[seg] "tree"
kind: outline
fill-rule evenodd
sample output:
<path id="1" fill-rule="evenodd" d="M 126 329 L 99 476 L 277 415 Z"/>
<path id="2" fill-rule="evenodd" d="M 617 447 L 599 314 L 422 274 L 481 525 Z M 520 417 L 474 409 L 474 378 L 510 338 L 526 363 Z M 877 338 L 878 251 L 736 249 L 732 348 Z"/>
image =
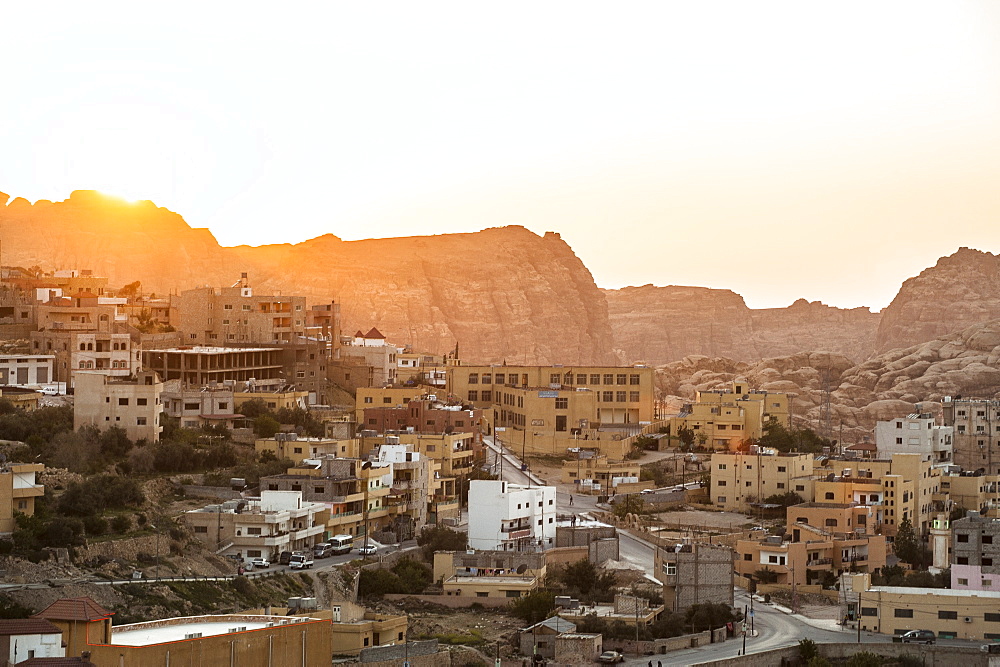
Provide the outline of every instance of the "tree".
<path id="1" fill-rule="evenodd" d="M 768 504 L 777 504 L 786 507 L 803 503 L 804 501 L 797 493 L 789 491 L 781 494 L 776 494 L 765 498 L 764 502 Z"/>
<path id="2" fill-rule="evenodd" d="M 682 425 L 678 430 L 677 436 L 686 451 L 691 451 L 695 441 L 695 436 L 694 431 Z"/>
<path id="3" fill-rule="evenodd" d="M 643 500 L 639 494 L 628 494 L 623 497 L 619 497 L 614 504 L 613 511 L 616 517 L 623 518 L 629 514 L 640 514 L 643 510 Z"/>
<path id="4" fill-rule="evenodd" d="M 815 641 L 806 638 L 799 640 L 798 644 L 799 652 L 799 657 L 804 660 L 807 661 L 819 655 L 818 647 Z"/>
<path id="5" fill-rule="evenodd" d="M 510 607 L 511 613 L 531 625 L 545 620 L 555 607 L 555 593 L 547 590 L 537 590 L 511 601 Z"/>
<path id="6" fill-rule="evenodd" d="M 613 598 L 612 590 L 616 583 L 615 575 L 611 572 L 602 572 L 588 559 L 581 559 L 573 563 L 566 565 L 557 572 L 556 579 L 581 597 L 590 600 L 600 601 Z"/>
<path id="7" fill-rule="evenodd" d="M 264 439 L 271 438 L 280 430 L 281 425 L 275 418 L 268 414 L 262 414 L 254 419 L 254 431 L 257 436 Z"/>
<path id="8" fill-rule="evenodd" d="M 763 584 L 775 583 L 778 577 L 778 573 L 766 567 L 754 571 L 754 576 L 757 581 Z"/>
<path id="9" fill-rule="evenodd" d="M 696 632 L 718 628 L 730 622 L 739 620 L 740 616 L 738 612 L 728 605 L 721 603 L 701 603 L 689 607 L 685 615 L 685 627 L 692 628 L 692 632 Z"/>
<path id="10" fill-rule="evenodd" d="M 433 556 L 436 551 L 464 551 L 467 547 L 467 534 L 454 530 L 445 526 L 437 525 L 425 527 L 417 536 L 417 544 L 422 547 L 424 558 L 429 561 L 433 561 Z"/>
<path id="11" fill-rule="evenodd" d="M 894 542 L 894 551 L 899 559 L 914 566 L 918 566 L 921 564 L 922 546 L 917 537 L 909 518 L 903 520 L 899 523 Z"/>

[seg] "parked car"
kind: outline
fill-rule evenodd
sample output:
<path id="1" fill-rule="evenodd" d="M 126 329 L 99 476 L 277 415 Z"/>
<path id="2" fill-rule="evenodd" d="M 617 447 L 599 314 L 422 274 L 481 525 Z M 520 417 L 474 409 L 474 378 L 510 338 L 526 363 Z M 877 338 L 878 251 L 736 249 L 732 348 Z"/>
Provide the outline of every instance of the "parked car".
<path id="1" fill-rule="evenodd" d="M 991 654 L 1000 654 L 1000 643 L 993 643 L 989 644 L 984 644 L 980 646 L 980 651 Z"/>
<path id="2" fill-rule="evenodd" d="M 249 564 L 255 568 L 266 568 L 270 567 L 270 562 L 266 558 L 258 557 L 250 560 Z"/>
<path id="3" fill-rule="evenodd" d="M 934 632 L 929 630 L 914 630 L 907 632 L 897 638 L 895 636 L 892 640 L 901 643 L 912 643 L 935 644 L 936 640 L 936 636 Z"/>
<path id="4" fill-rule="evenodd" d="M 60 394 L 58 388 L 52 387 L 43 387 L 40 391 L 43 395 L 52 396 L 56 396 Z"/>
<path id="5" fill-rule="evenodd" d="M 288 565 L 293 554 L 291 551 L 282 551 L 279 557 L 279 564 L 284 565 Z"/>
<path id="6" fill-rule="evenodd" d="M 624 657 L 620 652 L 608 650 L 610 651 L 604 651 L 598 658 L 598 662 L 605 664 L 612 664 L 622 662 L 624 662 Z"/>
<path id="7" fill-rule="evenodd" d="M 377 547 L 374 545 L 364 545 L 358 548 L 358 553 L 362 555 L 374 555 L 377 551 Z"/>
<path id="8" fill-rule="evenodd" d="M 289 564 L 291 569 L 307 569 L 312 567 L 314 563 L 312 556 L 306 552 L 299 553 L 297 552 L 291 556 Z"/>

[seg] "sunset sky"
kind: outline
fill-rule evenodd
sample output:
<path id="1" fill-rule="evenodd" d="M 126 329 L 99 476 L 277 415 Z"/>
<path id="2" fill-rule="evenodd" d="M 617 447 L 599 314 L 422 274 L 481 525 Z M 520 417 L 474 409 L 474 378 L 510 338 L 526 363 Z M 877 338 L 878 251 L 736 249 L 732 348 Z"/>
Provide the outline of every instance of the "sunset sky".
<path id="1" fill-rule="evenodd" d="M 148 199 L 179 213 L 194 227 L 209 227 L 223 245 L 298 242 L 327 232 L 349 239 L 470 231 L 510 224 L 560 232 L 603 287 L 680 284 L 734 289 L 753 307 L 785 306 L 800 297 L 840 306 L 886 306 L 903 281 L 963 245 L 1000 253 L 1000 2 L 690 2 L 641 3 L 536 2 L 278 3 L 20 3 L 5 5 L 0 101 L 0 190 L 16 197 L 62 200 L 74 189 L 96 189 L 131 199 Z"/>

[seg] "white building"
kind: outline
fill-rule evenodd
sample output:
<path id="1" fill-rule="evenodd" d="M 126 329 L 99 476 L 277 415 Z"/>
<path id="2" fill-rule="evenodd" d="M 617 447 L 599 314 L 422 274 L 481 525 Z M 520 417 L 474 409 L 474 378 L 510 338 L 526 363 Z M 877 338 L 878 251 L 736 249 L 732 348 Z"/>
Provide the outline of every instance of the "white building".
<path id="1" fill-rule="evenodd" d="M 0 653 L 3 657 L 0 664 L 15 665 L 31 658 L 66 657 L 62 641 L 62 631 L 50 621 L 40 618 L 4 620 L 0 625 Z"/>
<path id="2" fill-rule="evenodd" d="M 275 561 L 282 551 L 311 550 L 314 545 L 322 541 L 329 511 L 325 504 L 303 501 L 301 491 L 263 490 L 259 500 L 229 501 L 220 505 L 212 505 L 186 512 L 181 519 L 191 528 L 195 536 L 216 550 L 218 554 L 236 559 L 248 560 L 259 557 Z"/>
<path id="3" fill-rule="evenodd" d="M 875 438 L 879 458 L 888 458 L 897 453 L 920 453 L 922 461 L 943 462 L 952 462 L 953 450 L 953 426 L 937 426 L 932 415 L 924 413 L 922 414 L 911 414 L 904 418 L 877 422 L 875 430 Z"/>
<path id="4" fill-rule="evenodd" d="M 526 486 L 498 480 L 474 480 L 470 482 L 468 520 L 469 547 L 478 550 L 501 550 L 530 551 L 546 549 L 555 546 L 556 525 L 556 488 L 549 486 Z"/>
<path id="5" fill-rule="evenodd" d="M 0 385 L 13 385 L 26 386 L 47 384 L 53 380 L 53 373 L 54 355 L 0 355 Z"/>

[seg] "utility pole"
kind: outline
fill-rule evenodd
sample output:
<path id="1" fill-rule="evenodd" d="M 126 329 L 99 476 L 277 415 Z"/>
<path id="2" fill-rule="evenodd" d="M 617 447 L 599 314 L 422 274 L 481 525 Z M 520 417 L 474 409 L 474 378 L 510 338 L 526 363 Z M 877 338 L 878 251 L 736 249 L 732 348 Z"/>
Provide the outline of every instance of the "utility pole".
<path id="1" fill-rule="evenodd" d="M 792 591 L 791 604 L 793 613 L 798 613 L 798 603 L 796 583 L 795 576 L 795 569 L 793 565 L 790 570 L 792 577 Z"/>

